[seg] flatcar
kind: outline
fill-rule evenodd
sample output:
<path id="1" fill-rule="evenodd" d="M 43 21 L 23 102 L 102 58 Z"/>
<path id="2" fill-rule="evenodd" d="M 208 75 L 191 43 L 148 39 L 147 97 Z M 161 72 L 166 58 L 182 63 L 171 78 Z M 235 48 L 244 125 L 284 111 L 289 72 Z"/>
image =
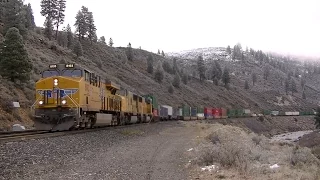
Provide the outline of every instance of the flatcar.
<path id="1" fill-rule="evenodd" d="M 36 129 L 43 130 L 67 130 L 81 128 L 91 128 L 99 126 L 118 125 L 123 125 L 131 123 L 136 123 L 149 122 L 152 118 L 153 113 L 151 101 L 147 98 L 138 95 L 124 89 L 120 89 L 120 86 L 109 80 L 105 80 L 98 75 L 76 64 L 62 64 L 51 64 L 48 69 L 42 71 L 40 80 L 36 82 L 35 86 L 36 94 L 35 101 L 32 107 L 34 124 Z"/>

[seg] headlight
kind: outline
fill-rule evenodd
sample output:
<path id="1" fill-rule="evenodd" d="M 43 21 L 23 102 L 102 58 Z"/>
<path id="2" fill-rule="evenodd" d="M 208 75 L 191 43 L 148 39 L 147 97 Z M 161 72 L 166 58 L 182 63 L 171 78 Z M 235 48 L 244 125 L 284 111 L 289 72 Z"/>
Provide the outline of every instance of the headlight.
<path id="1" fill-rule="evenodd" d="M 43 101 L 39 101 L 39 104 L 42 105 L 43 103 Z"/>
<path id="2" fill-rule="evenodd" d="M 62 102 L 61 102 L 63 105 L 67 103 L 67 101 L 66 100 L 62 100 Z"/>
<path id="3" fill-rule="evenodd" d="M 58 86 L 58 79 L 54 79 L 54 86 Z"/>
<path id="4" fill-rule="evenodd" d="M 55 82 L 54 85 L 57 86 L 58 86 L 58 83 Z"/>

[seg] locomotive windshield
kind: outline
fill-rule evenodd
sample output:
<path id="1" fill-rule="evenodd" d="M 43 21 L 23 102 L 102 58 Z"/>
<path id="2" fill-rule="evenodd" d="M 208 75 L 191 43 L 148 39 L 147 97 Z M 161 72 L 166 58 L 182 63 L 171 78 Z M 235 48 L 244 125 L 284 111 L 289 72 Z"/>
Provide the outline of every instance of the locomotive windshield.
<path id="1" fill-rule="evenodd" d="M 73 77 L 77 78 L 78 77 L 82 77 L 82 73 L 81 70 L 63 70 L 62 72 L 54 70 L 46 70 L 48 71 L 43 71 L 42 73 L 42 77 L 45 78 L 54 76 L 58 76 Z"/>
<path id="2" fill-rule="evenodd" d="M 54 70 L 49 70 L 51 71 L 43 71 L 42 73 L 42 77 L 45 78 L 55 76 L 59 76 L 59 72 Z"/>

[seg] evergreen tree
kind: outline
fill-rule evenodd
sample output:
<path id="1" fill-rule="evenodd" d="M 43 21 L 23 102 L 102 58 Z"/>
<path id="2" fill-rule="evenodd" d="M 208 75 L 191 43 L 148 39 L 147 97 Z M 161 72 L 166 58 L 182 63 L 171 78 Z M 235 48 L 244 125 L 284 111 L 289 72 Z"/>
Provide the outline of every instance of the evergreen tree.
<path id="1" fill-rule="evenodd" d="M 188 75 L 183 73 L 182 80 L 182 81 L 186 86 L 188 82 Z"/>
<path id="2" fill-rule="evenodd" d="M 14 27 L 11 27 L 7 32 L 5 36 L 5 39 L 2 46 L 1 47 L 0 54 L 1 52 L 0 59 L 0 69 L 1 69 L 0 73 L 3 78 L 7 78 L 14 83 L 17 79 L 23 82 L 29 80 L 30 75 L 32 68 L 32 64 L 29 60 L 27 52 L 24 46 L 23 40 L 21 35 L 20 34 L 18 29 Z"/>
<path id="3" fill-rule="evenodd" d="M 225 68 L 223 73 L 222 80 L 226 87 L 230 82 L 230 79 L 229 70 L 226 68 Z"/>
<path id="4" fill-rule="evenodd" d="M 40 12 L 42 16 L 46 17 L 46 19 L 50 19 L 52 23 L 54 20 L 56 16 L 57 18 L 58 10 L 57 12 L 58 6 L 58 0 L 41 0 L 41 5 L 40 3 L 41 8 L 41 12 Z"/>
<path id="5" fill-rule="evenodd" d="M 105 45 L 106 45 L 106 41 L 104 36 L 101 36 L 99 40 L 99 42 Z"/>
<path id="6" fill-rule="evenodd" d="M 228 45 L 226 51 L 228 54 L 231 54 L 231 50 L 230 45 Z"/>
<path id="7" fill-rule="evenodd" d="M 50 40 L 52 39 L 53 29 L 53 25 L 51 19 L 47 18 L 44 25 L 45 26 L 44 35 Z"/>
<path id="8" fill-rule="evenodd" d="M 153 57 L 151 53 L 148 55 L 147 62 L 147 72 L 151 74 L 153 73 Z"/>
<path id="9" fill-rule="evenodd" d="M 5 35 L 7 31 L 12 27 L 16 27 L 19 31 L 19 33 L 23 36 L 25 36 L 27 32 L 27 30 L 25 26 L 26 24 L 26 18 L 25 16 L 23 2 L 20 0 L 11 0 L 3 4 L 4 10 L 2 13 L 3 13 L 3 21 L 4 25 L 3 28 L 3 32 Z"/>
<path id="10" fill-rule="evenodd" d="M 245 80 L 245 89 L 248 90 L 249 89 L 249 85 L 247 80 Z"/>
<path id="11" fill-rule="evenodd" d="M 91 42 L 91 44 L 93 40 L 96 35 L 96 30 L 97 30 L 95 25 L 94 22 L 93 16 L 92 12 L 88 12 L 86 19 L 86 23 L 88 28 L 88 38 L 89 38 Z"/>
<path id="12" fill-rule="evenodd" d="M 56 27 L 56 39 L 57 39 L 59 27 L 59 25 L 64 23 L 65 14 L 64 14 L 66 7 L 66 0 L 53 0 L 58 2 L 56 2 L 55 16 L 53 18 L 53 22 Z"/>
<path id="13" fill-rule="evenodd" d="M 205 78 L 205 64 L 202 56 L 198 56 L 198 64 L 197 62 L 198 66 L 198 69 L 200 77 L 200 81 L 204 80 Z"/>
<path id="14" fill-rule="evenodd" d="M 289 81 L 290 80 L 286 79 L 285 84 L 285 89 L 286 95 L 288 95 L 289 87 Z"/>
<path id="15" fill-rule="evenodd" d="M 113 43 L 114 45 L 112 38 L 110 38 L 109 41 L 109 46 L 112 47 L 113 47 Z"/>
<path id="16" fill-rule="evenodd" d="M 67 47 L 70 48 L 71 48 L 71 47 L 73 43 L 73 36 L 71 28 L 69 24 L 68 24 L 66 28 L 68 42 Z"/>
<path id="17" fill-rule="evenodd" d="M 87 32 L 88 27 L 87 26 L 85 17 L 82 11 L 78 11 L 77 15 L 76 16 L 76 21 L 74 25 L 76 27 L 76 31 L 80 42 L 80 39 L 84 39 L 85 36 Z"/>
<path id="18" fill-rule="evenodd" d="M 168 92 L 171 94 L 175 93 L 174 92 L 174 89 L 171 83 L 168 88 Z"/>
<path id="19" fill-rule="evenodd" d="M 317 129 L 320 129 L 320 107 L 318 107 L 317 110 L 315 117 L 315 124 Z"/>
<path id="20" fill-rule="evenodd" d="M 305 91 L 303 91 L 302 96 L 303 99 L 306 99 L 306 96 Z"/>
<path id="21" fill-rule="evenodd" d="M 161 83 L 164 77 L 164 74 L 161 63 L 159 63 L 155 72 L 155 80 L 159 83 Z"/>
<path id="22" fill-rule="evenodd" d="M 264 79 L 267 80 L 270 74 L 270 66 L 266 66 L 264 69 Z"/>
<path id="23" fill-rule="evenodd" d="M 291 80 L 291 91 L 293 96 L 293 93 L 297 92 L 297 89 L 296 84 L 293 78 Z"/>
<path id="24" fill-rule="evenodd" d="M 257 80 L 257 77 L 256 73 L 252 73 L 252 78 L 253 86 L 254 86 Z"/>
<path id="25" fill-rule="evenodd" d="M 158 53 L 160 56 L 160 50 L 158 48 Z"/>
<path id="26" fill-rule="evenodd" d="M 162 51 L 161 53 L 164 58 L 165 56 L 165 54 L 163 50 Z"/>
<path id="27" fill-rule="evenodd" d="M 28 29 L 32 29 L 36 26 L 35 23 L 34 18 L 33 11 L 31 7 L 31 5 L 29 2 L 28 5 L 24 5 L 25 17 L 26 21 L 25 22 L 25 27 Z"/>
<path id="28" fill-rule="evenodd" d="M 179 70 L 177 64 L 177 58 L 173 58 L 173 72 L 178 72 Z"/>
<path id="29" fill-rule="evenodd" d="M 130 41 L 129 44 L 128 43 L 126 54 L 129 61 L 133 61 L 133 52 Z"/>
<path id="30" fill-rule="evenodd" d="M 64 29 L 64 31 L 58 33 L 58 36 L 57 41 L 59 45 L 63 47 L 67 47 L 68 45 L 68 40 L 67 33 Z"/>
<path id="31" fill-rule="evenodd" d="M 83 55 L 83 51 L 82 44 L 81 45 L 80 41 L 76 41 L 75 45 L 74 46 L 73 52 L 78 56 L 76 57 L 79 57 Z"/>
<path id="32" fill-rule="evenodd" d="M 172 85 L 177 88 L 181 87 L 180 86 L 180 80 L 181 82 L 179 74 L 178 75 L 177 71 L 174 77 Z"/>

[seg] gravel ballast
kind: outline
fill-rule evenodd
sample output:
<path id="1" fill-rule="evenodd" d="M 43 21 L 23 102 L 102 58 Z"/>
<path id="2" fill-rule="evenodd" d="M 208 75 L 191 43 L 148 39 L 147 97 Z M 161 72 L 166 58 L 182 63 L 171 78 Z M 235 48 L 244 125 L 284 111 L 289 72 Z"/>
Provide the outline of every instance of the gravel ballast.
<path id="1" fill-rule="evenodd" d="M 191 140 L 194 136 L 194 129 L 186 127 L 178 122 L 161 122 L 153 124 L 144 124 L 137 126 L 130 126 L 119 129 L 111 129 L 94 132 L 41 139 L 30 140 L 23 142 L 13 142 L 0 145 L 0 179 L 84 179 L 88 180 L 99 179 L 173 179 L 189 179 L 184 166 L 188 161 L 183 154 L 191 147 Z"/>

